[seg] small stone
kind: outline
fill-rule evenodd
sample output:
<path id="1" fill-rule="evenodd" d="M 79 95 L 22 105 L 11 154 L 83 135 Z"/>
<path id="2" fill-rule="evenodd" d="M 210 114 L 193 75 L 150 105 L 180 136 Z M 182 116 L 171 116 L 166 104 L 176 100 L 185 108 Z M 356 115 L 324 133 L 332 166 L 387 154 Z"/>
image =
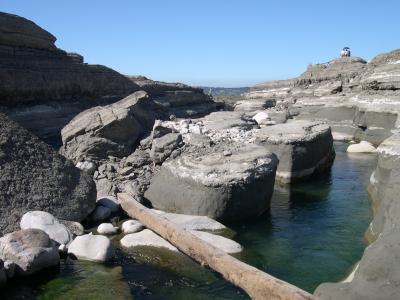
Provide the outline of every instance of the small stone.
<path id="1" fill-rule="evenodd" d="M 122 225 L 122 230 L 125 234 L 129 234 L 138 232 L 144 229 L 144 225 L 138 221 L 136 220 L 127 220 L 129 221 L 125 221 Z"/>
<path id="2" fill-rule="evenodd" d="M 112 235 L 117 233 L 118 231 L 118 227 L 114 227 L 113 224 L 109 223 L 103 223 L 98 226 L 97 231 L 99 234 L 106 235 Z"/>
<path id="3" fill-rule="evenodd" d="M 224 150 L 226 151 L 223 151 L 223 155 L 226 156 L 231 156 L 232 154 L 232 152 L 228 150 Z"/>
<path id="4" fill-rule="evenodd" d="M 90 174 L 94 174 L 97 168 L 97 165 L 94 163 L 90 161 L 85 161 L 81 162 L 78 162 L 76 165 L 76 167 Z"/>

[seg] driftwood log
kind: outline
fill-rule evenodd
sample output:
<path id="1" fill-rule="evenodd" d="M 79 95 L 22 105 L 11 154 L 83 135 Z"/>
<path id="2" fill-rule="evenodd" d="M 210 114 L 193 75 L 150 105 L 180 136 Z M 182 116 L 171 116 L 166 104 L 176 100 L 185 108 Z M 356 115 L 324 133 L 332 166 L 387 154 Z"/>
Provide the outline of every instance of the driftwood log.
<path id="1" fill-rule="evenodd" d="M 208 266 L 222 275 L 227 280 L 241 288 L 253 299 L 264 299 L 295 300 L 315 299 L 312 295 L 284 281 L 278 279 L 227 254 L 221 250 L 206 242 L 200 239 L 178 225 L 155 213 L 138 202 L 128 194 L 120 193 L 118 199 L 123 209 L 130 216 L 137 219 L 147 227 L 162 237 L 167 240 L 184 253 L 204 266 Z"/>

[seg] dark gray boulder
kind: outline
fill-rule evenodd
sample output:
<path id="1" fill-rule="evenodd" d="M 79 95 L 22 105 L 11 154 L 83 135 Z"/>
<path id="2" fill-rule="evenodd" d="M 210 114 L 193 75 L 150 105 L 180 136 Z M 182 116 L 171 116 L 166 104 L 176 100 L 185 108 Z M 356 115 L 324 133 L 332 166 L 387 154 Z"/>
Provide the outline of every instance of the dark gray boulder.
<path id="1" fill-rule="evenodd" d="M 164 162 L 160 170 L 152 179 L 149 189 L 145 192 L 145 196 L 152 204 L 154 208 L 169 212 L 180 213 L 192 215 L 205 215 L 214 219 L 225 220 L 234 220 L 250 218 L 261 214 L 268 209 L 274 185 L 276 168 L 278 162 L 275 155 L 268 151 L 263 147 L 251 144 L 243 144 L 233 143 L 228 145 L 217 145 L 204 150 L 197 149 L 191 153 L 186 153 L 175 159 Z"/>
<path id="2" fill-rule="evenodd" d="M 0 113 L 0 231 L 0 235 L 18 229 L 21 217 L 28 211 L 37 210 L 47 211 L 57 217 L 68 220 L 81 221 L 94 209 L 96 197 L 95 185 L 90 175 L 80 171 L 68 160 L 57 153 L 48 145 L 41 141 L 28 131 L 12 121 L 5 115 Z"/>

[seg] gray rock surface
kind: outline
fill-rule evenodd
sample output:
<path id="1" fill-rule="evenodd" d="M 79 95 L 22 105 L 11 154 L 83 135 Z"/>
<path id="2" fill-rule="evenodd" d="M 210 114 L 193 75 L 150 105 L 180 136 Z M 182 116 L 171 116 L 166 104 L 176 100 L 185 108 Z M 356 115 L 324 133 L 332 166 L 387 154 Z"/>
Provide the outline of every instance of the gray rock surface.
<path id="1" fill-rule="evenodd" d="M 79 114 L 66 126 L 62 130 L 63 147 L 62 151 L 65 156 L 77 162 L 77 161 L 90 159 L 95 161 L 112 156 L 121 157 L 126 156 L 133 152 L 135 145 L 139 142 L 139 138 L 151 130 L 155 119 L 153 102 L 144 91 L 139 91 L 111 105 L 94 107 Z"/>
<path id="2" fill-rule="evenodd" d="M 19 228 L 19 221 L 26 212 L 34 210 L 43 210 L 52 214 L 56 217 L 68 220 L 81 221 L 94 209 L 96 193 L 92 178 L 75 167 L 73 163 L 56 153 L 53 149 L 4 115 L 0 113 L 0 188 L 1 192 L 0 197 L 0 234 L 4 234 Z"/>
<path id="3" fill-rule="evenodd" d="M 252 217 L 262 214 L 268 207 L 273 188 L 277 163 L 277 158 L 263 147 L 249 144 L 229 144 L 228 148 L 232 152 L 232 156 L 224 156 L 223 151 L 227 149 L 213 147 L 204 153 L 199 151 L 189 154 L 184 154 L 177 158 L 164 163 L 159 171 L 153 178 L 145 196 L 152 204 L 154 208 L 169 212 L 197 215 L 205 215 L 215 219 L 234 220 Z"/>
<path id="4" fill-rule="evenodd" d="M 87 234 L 75 238 L 68 248 L 68 254 L 74 256 L 80 260 L 85 260 L 99 262 L 104 262 L 109 260 L 114 257 L 115 250 L 111 242 L 107 237 L 100 235 L 95 235 Z"/>
<path id="5" fill-rule="evenodd" d="M 63 244 L 67 245 L 73 240 L 73 235 L 71 231 L 64 225 L 58 221 L 59 220 L 49 213 L 42 211 L 32 211 L 24 214 L 20 222 L 21 229 L 38 229 L 42 230 L 47 233 L 50 238 L 59 244 Z"/>
<path id="6" fill-rule="evenodd" d="M 16 273 L 23 276 L 30 275 L 43 269 L 53 266 L 58 265 L 60 259 L 57 248 L 46 233 L 39 229 L 28 229 L 24 230 L 16 231 L 5 235 L 4 237 L 0 238 L 0 260 L 13 262 L 17 266 Z"/>
<path id="7" fill-rule="evenodd" d="M 277 155 L 279 162 L 276 175 L 278 180 L 284 183 L 288 183 L 327 169 L 332 165 L 335 155 L 330 127 L 326 124 L 301 120 L 297 120 L 288 123 L 265 127 L 260 129 L 256 134 L 256 143 L 263 146 L 268 150 Z"/>

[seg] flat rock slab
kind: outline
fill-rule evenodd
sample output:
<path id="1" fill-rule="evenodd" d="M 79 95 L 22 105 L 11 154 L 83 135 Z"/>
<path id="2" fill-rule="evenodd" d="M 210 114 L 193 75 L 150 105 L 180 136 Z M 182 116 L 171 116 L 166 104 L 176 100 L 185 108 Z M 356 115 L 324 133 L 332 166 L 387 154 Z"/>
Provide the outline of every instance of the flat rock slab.
<path id="1" fill-rule="evenodd" d="M 33 228 L 42 230 L 48 234 L 50 238 L 60 244 L 68 245 L 73 239 L 73 235 L 71 231 L 63 224 L 59 222 L 59 220 L 49 213 L 42 211 L 33 211 L 25 214 L 22 218 L 20 224 L 21 229 L 29 229 Z"/>
<path id="2" fill-rule="evenodd" d="M 333 146 L 333 140 L 330 127 L 324 123 L 301 120 L 298 120 L 286 123 L 262 128 L 256 133 L 256 143 L 263 146 L 270 151 L 277 155 L 279 162 L 277 173 L 277 177 L 279 181 L 287 183 L 310 175 L 331 166 L 335 154 Z"/>
<path id="3" fill-rule="evenodd" d="M 128 234 L 121 239 L 120 242 L 123 247 L 128 248 L 142 246 L 149 246 L 159 248 L 165 248 L 169 250 L 178 252 L 178 249 L 161 237 L 156 234 L 152 231 L 148 229 L 145 229 L 137 233 Z"/>
<path id="4" fill-rule="evenodd" d="M 211 148 L 212 153 L 203 153 L 199 152 L 181 155 L 178 159 L 165 162 L 158 173 L 153 178 L 149 188 L 144 195 L 152 204 L 154 208 L 169 212 L 193 215 L 208 216 L 214 219 L 234 220 L 248 218 L 260 215 L 269 208 L 270 199 L 273 190 L 277 161 L 276 156 L 270 152 L 264 147 L 252 144 L 245 144 L 231 143 L 229 148 L 231 153 L 225 156 L 223 151 L 216 151 L 217 148 Z"/>
<path id="5" fill-rule="evenodd" d="M 54 243 L 45 232 L 39 229 L 27 229 L 10 233 L 1 238 L 0 239 L 0 259 L 4 261 L 10 261 L 16 265 L 16 273 L 23 276 L 30 275 L 48 267 L 56 265 L 59 263 L 60 259 L 57 248 Z"/>
<path id="6" fill-rule="evenodd" d="M 68 249 L 68 254 L 70 254 L 81 260 L 85 260 L 99 262 L 104 262 L 111 259 L 114 255 L 115 250 L 110 241 L 107 237 L 100 235 L 94 235 L 88 234 L 86 235 L 78 236 L 70 245 Z"/>
<path id="7" fill-rule="evenodd" d="M 225 237 L 206 232 L 199 231 L 195 230 L 191 230 L 190 232 L 199 238 L 208 243 L 212 245 L 229 254 L 239 253 L 239 252 L 243 251 L 243 247 L 241 245 L 234 241 Z"/>
<path id="8" fill-rule="evenodd" d="M 153 209 L 153 213 L 154 212 L 161 215 L 165 218 L 174 223 L 179 225 L 187 230 L 199 230 L 218 231 L 226 229 L 227 227 L 221 223 L 206 216 L 187 215 L 183 214 L 169 213 L 158 210 Z"/>
<path id="9" fill-rule="evenodd" d="M 212 130 L 222 130 L 234 128 L 247 129 L 252 129 L 257 125 L 255 121 L 248 117 L 242 112 L 228 111 L 222 111 L 218 112 L 215 112 L 208 115 L 202 119 L 202 122 L 207 129 Z"/>

